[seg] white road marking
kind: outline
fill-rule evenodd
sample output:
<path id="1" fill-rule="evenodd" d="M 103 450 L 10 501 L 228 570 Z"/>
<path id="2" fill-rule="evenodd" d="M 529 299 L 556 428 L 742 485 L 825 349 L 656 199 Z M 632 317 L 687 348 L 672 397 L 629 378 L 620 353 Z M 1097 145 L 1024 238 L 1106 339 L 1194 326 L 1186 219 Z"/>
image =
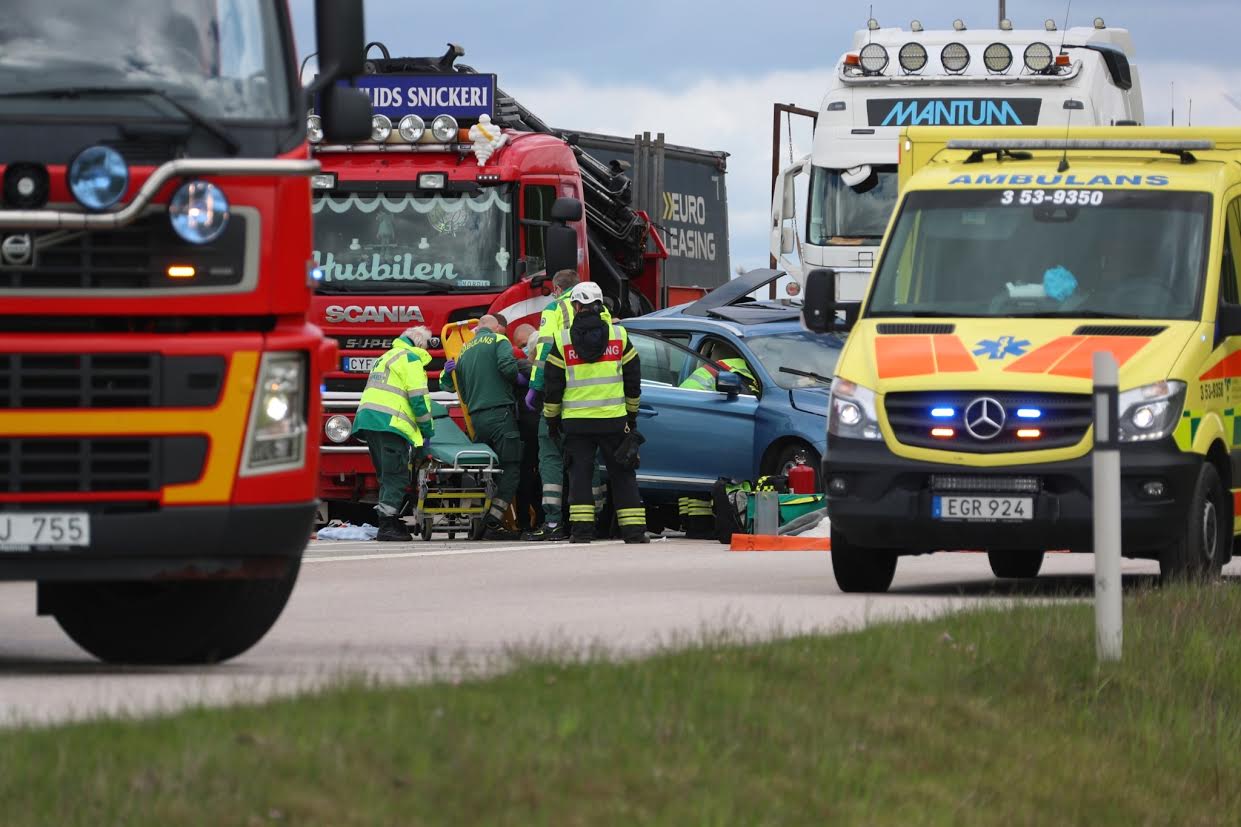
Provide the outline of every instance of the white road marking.
<path id="1" fill-rule="evenodd" d="M 559 543 L 531 542 L 513 546 L 453 549 L 442 550 L 325 556 L 316 556 L 308 555 L 303 558 L 303 562 L 327 562 L 381 560 L 408 558 L 475 555 L 519 551 L 559 549 L 569 547 L 573 544 L 567 542 Z M 588 548 L 622 545 L 624 541 L 618 540 L 592 542 Z"/>

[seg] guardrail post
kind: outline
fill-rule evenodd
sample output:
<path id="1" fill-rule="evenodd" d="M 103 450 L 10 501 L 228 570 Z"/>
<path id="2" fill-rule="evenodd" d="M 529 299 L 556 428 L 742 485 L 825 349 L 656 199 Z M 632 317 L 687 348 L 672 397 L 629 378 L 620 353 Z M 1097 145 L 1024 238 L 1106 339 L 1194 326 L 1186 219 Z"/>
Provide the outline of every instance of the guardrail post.
<path id="1" fill-rule="evenodd" d="M 1118 421 L 1118 366 L 1111 352 L 1097 352 L 1093 357 L 1094 444 L 1092 454 L 1093 512 L 1093 547 L 1095 566 L 1095 608 L 1097 657 L 1100 662 L 1121 660 L 1123 639 L 1122 616 L 1120 468 Z"/>

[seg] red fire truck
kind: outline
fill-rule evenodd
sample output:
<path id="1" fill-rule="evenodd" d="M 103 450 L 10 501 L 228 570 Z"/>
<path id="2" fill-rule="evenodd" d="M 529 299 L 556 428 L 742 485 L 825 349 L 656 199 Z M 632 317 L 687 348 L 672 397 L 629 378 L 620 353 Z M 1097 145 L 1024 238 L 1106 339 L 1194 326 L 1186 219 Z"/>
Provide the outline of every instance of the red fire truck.
<path id="1" fill-rule="evenodd" d="M 326 379 L 320 497 L 347 509 L 349 503 L 375 500 L 376 483 L 365 445 L 349 435 L 351 419 L 371 365 L 408 326 L 425 324 L 438 334 L 446 324 L 500 312 L 508 323 L 510 335 L 523 322 L 535 325 L 548 302 L 549 276 L 568 266 L 601 285 L 621 316 L 638 315 L 665 304 L 660 264 L 669 256 L 649 216 L 631 205 L 631 183 L 620 163 L 604 164 L 580 147 L 573 135 L 552 128 L 496 86 L 496 78 L 455 62 L 464 52 L 454 45 L 440 58 L 392 58 L 383 44 L 370 44 L 384 56 L 366 60 L 365 73 L 352 82 L 369 93 L 375 111 L 371 139 L 343 145 L 322 139 L 316 114 L 307 122 L 314 153 L 324 167 L 314 180 L 315 260 L 319 282 L 313 308 L 321 325 L 339 344 L 342 359 Z M 443 349 L 433 340 L 430 373 L 433 392 L 443 360 Z"/>
<path id="2" fill-rule="evenodd" d="M 310 176 L 318 169 L 305 140 L 306 91 L 300 86 L 288 9 L 282 0 L 7 0 L 0 43 L 0 580 L 37 580 L 39 605 L 83 648 L 106 661 L 146 663 L 212 662 L 235 656 L 256 643 L 278 618 L 293 587 L 315 511 L 318 449 L 321 374 L 335 358 L 335 345 L 307 320 L 311 294 Z M 361 71 L 362 11 L 358 0 L 317 0 L 323 130 L 347 141 L 368 132 L 371 113 L 367 96 L 334 83 Z"/>

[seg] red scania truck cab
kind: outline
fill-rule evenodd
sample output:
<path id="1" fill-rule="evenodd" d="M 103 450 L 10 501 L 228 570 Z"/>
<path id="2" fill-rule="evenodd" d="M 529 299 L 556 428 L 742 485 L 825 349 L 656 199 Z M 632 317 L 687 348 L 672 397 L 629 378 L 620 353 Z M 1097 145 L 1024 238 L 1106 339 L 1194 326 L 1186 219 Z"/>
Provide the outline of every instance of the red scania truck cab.
<path id="1" fill-rule="evenodd" d="M 350 435 L 351 420 L 372 364 L 407 327 L 426 324 L 438 337 L 445 325 L 497 312 L 505 318 L 511 336 L 522 322 L 538 327 L 538 317 L 549 302 L 550 275 L 568 266 L 601 285 L 622 316 L 637 315 L 661 305 L 660 264 L 668 256 L 646 213 L 631 208 L 629 179 L 580 150 L 570 135 L 554 131 L 497 87 L 495 77 L 455 63 L 463 51 L 454 46 L 441 58 L 391 58 L 380 43 L 384 57 L 366 60 L 366 72 L 352 82 L 369 93 L 375 115 L 369 140 L 340 145 L 322 138 L 318 114 L 308 118 L 308 134 L 323 171 L 314 178 L 315 317 L 341 350 L 325 381 L 320 497 L 327 503 L 375 502 L 376 482 L 365 444 Z M 453 396 L 437 386 L 444 351 L 438 339 L 431 341 L 430 389 L 449 405 Z"/>
<path id="2" fill-rule="evenodd" d="M 320 380 L 336 349 L 309 320 L 311 255 L 310 177 L 317 169 L 304 138 L 307 93 L 300 85 L 287 5 L 281 0 L 9 0 L 0 35 L 0 580 L 37 580 L 39 613 L 52 615 L 76 643 L 106 661 L 148 663 L 210 662 L 235 656 L 258 641 L 278 618 L 294 585 L 316 506 Z M 316 9 L 323 83 L 358 72 L 362 27 L 361 3 L 319 0 Z M 324 129 L 347 139 L 370 122 L 369 101 L 355 90 L 333 86 L 324 90 Z"/>

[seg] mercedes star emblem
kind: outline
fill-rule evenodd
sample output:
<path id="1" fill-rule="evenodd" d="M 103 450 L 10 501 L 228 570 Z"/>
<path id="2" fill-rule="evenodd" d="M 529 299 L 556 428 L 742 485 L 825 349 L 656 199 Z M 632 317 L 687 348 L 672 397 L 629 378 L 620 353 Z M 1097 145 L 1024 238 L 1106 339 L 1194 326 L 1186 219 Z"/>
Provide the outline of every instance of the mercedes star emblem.
<path id="1" fill-rule="evenodd" d="M 972 401 L 965 409 L 964 419 L 966 430 L 977 439 L 985 441 L 993 439 L 1001 434 L 1006 420 L 1006 413 L 1000 402 L 993 398 L 987 397 L 982 397 Z"/>

